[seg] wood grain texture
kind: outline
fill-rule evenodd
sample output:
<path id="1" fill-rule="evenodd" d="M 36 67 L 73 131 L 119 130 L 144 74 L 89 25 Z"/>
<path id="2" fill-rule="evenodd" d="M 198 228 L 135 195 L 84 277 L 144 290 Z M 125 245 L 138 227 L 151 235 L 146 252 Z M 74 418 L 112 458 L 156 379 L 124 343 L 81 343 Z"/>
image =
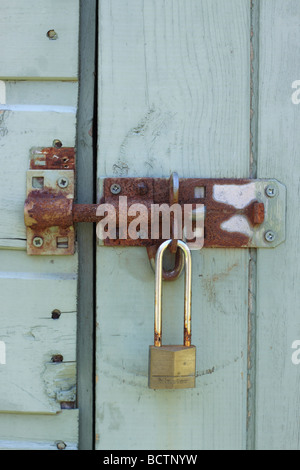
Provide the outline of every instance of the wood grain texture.
<path id="1" fill-rule="evenodd" d="M 173 170 L 183 177 L 247 177 L 249 172 L 249 114 L 250 5 L 248 1 L 194 0 L 187 2 L 176 0 L 146 2 L 135 0 L 129 4 L 123 1 L 101 2 L 99 16 L 99 126 L 98 176 L 168 176 Z M 148 389 L 148 346 L 153 343 L 154 299 L 154 278 L 145 249 L 97 248 L 97 350 L 96 427 L 97 449 L 243 449 L 246 442 L 248 251 L 230 250 L 205 250 L 193 253 L 193 291 L 192 342 L 197 346 L 197 389 L 191 390 L 156 392 Z M 173 284 L 164 284 L 164 342 L 171 344 L 182 342 L 183 302 L 183 279 Z"/>
<path id="2" fill-rule="evenodd" d="M 45 105 L 55 105 L 77 107 L 78 83 L 72 83 L 60 81 L 58 82 L 52 81 L 48 82 L 38 81 L 2 81 L 6 90 L 6 103 L 14 105 L 18 104 Z M 4 103 L 0 100 L 3 105 Z"/>
<path id="3" fill-rule="evenodd" d="M 260 54 L 258 176 L 274 177 L 286 184 L 288 197 L 287 204 L 287 241 L 275 250 L 258 251 L 257 343 L 256 406 L 256 448 L 274 450 L 283 449 L 299 449 L 299 396 L 300 368 L 292 363 L 292 342 L 300 338 L 299 303 L 299 235 L 300 231 L 299 218 L 299 177 L 300 173 L 299 154 L 300 139 L 299 135 L 300 117 L 300 107 L 294 104 L 291 98 L 294 91 L 292 84 L 295 80 L 299 80 L 299 70 L 297 58 L 300 52 L 300 6 L 298 0 L 290 0 L 283 2 L 279 0 L 262 0 L 260 7 Z"/>
<path id="4" fill-rule="evenodd" d="M 36 94 L 40 99 L 37 108 L 33 108 L 37 101 L 31 101 L 33 90 L 29 87 L 28 96 L 26 95 L 28 87 L 17 83 L 10 83 L 6 95 L 6 106 L 21 105 L 15 110 L 2 110 L 0 105 L 0 161 L 2 174 L 0 190 L 0 208 L 1 214 L 0 237 L 0 248 L 6 248 L 26 249 L 26 231 L 24 223 L 24 203 L 26 196 L 26 172 L 29 168 L 30 149 L 34 147 L 43 147 L 52 146 L 54 138 L 62 141 L 64 146 L 74 147 L 76 139 L 76 110 L 78 85 L 68 84 L 70 88 L 69 92 L 65 91 L 63 100 L 60 86 L 57 87 L 58 95 L 51 83 L 43 83 L 35 82 Z M 24 94 L 20 103 L 14 101 L 23 91 Z M 47 108 L 49 104 L 57 106 L 58 112 Z M 41 96 L 46 96 L 45 101 Z"/>
<path id="5" fill-rule="evenodd" d="M 60 393 L 74 390 L 76 382 L 76 370 L 72 364 L 76 361 L 76 330 L 77 256 L 67 259 L 31 257 L 22 252 L 2 250 L 0 256 L 1 309 L 0 340 L 6 343 L 6 364 L 0 366 L 0 393 L 1 397 L 0 411 L 41 412 L 47 413 L 56 412 L 61 409 L 60 402 L 73 400 L 63 399 Z M 52 357 L 59 354 L 63 356 L 63 363 L 51 363 Z M 52 319 L 52 311 L 58 309 L 61 313 L 60 319 Z"/>
<path id="6" fill-rule="evenodd" d="M 24 2 L 17 0 L 2 0 L 0 7 L 0 40 L 3 45 L 0 58 L 0 78 L 23 79 L 30 80 L 31 78 L 62 79 L 72 80 L 77 79 L 78 59 L 79 0 L 50 0 L 28 0 Z M 58 36 L 57 40 L 50 40 L 47 36 L 48 30 L 55 30 Z"/>
<path id="7" fill-rule="evenodd" d="M 25 250 L 25 232 L 23 210 L 26 191 L 26 173 L 29 163 L 30 148 L 38 146 L 52 146 L 53 139 L 60 139 L 65 146 L 75 146 L 78 83 L 65 83 L 65 80 L 77 81 L 79 5 L 78 0 L 54 1 L 49 2 L 30 0 L 25 2 L 3 0 L 0 6 L 0 37 L 3 45 L 0 60 L 0 76 L 7 79 L 0 81 L 0 202 L 1 223 L 0 228 L 0 272 L 0 340 L 6 344 L 6 364 L 0 363 L 0 449 L 56 449 L 56 441 L 62 440 L 66 442 L 69 449 L 76 448 L 78 441 L 78 410 L 61 411 L 61 402 L 76 401 L 76 329 L 78 257 L 30 257 L 24 252 L 11 250 L 20 248 Z M 45 34 L 51 29 L 55 29 L 59 35 L 57 41 L 50 41 Z M 52 318 L 53 309 L 61 310 L 59 319 Z M 52 362 L 54 355 L 62 355 L 62 362 Z"/>

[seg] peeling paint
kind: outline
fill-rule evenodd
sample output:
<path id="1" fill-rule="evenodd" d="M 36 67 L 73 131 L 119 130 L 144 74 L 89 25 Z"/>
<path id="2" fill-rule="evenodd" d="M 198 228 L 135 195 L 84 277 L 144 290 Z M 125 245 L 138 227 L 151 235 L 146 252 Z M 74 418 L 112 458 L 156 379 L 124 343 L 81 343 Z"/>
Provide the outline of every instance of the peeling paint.
<path id="1" fill-rule="evenodd" d="M 221 225 L 221 229 L 223 230 L 231 233 L 236 232 L 241 233 L 245 235 L 250 238 L 253 236 L 253 230 L 252 230 L 246 217 L 242 215 L 235 215 L 228 220 L 222 223 Z"/>
<path id="2" fill-rule="evenodd" d="M 232 184 L 228 185 L 224 184 L 220 185 L 214 185 L 213 190 L 213 197 L 215 201 L 229 205 L 233 206 L 237 209 L 243 209 L 249 205 L 252 202 L 256 200 L 256 191 L 255 184 L 249 183 L 250 184 L 238 185 L 234 185 Z"/>
<path id="3" fill-rule="evenodd" d="M 72 402 L 76 401 L 76 363 L 74 362 L 66 363 L 60 362 L 58 363 L 46 363 L 43 375 L 43 378 L 46 394 L 52 404 L 52 407 L 58 411 L 61 409 L 60 402 Z"/>

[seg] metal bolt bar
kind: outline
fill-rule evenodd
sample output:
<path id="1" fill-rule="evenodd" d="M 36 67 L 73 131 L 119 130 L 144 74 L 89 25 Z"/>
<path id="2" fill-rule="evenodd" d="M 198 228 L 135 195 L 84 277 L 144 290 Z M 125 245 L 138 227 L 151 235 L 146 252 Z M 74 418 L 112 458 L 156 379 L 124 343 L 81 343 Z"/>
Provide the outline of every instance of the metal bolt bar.
<path id="1" fill-rule="evenodd" d="M 97 209 L 100 206 L 97 204 L 73 204 L 73 223 L 87 222 L 92 223 L 96 223 L 100 221 L 103 217 L 99 216 L 96 215 Z"/>

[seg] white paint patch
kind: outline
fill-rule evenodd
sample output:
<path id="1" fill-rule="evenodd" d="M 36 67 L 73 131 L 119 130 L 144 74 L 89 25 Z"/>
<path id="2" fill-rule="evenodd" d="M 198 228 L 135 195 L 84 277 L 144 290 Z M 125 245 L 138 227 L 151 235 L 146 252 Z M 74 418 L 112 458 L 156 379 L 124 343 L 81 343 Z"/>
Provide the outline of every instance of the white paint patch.
<path id="1" fill-rule="evenodd" d="M 6 346 L 5 342 L 1 341 L 0 342 L 0 365 L 5 365 L 6 363 Z"/>
<path id="2" fill-rule="evenodd" d="M 194 190 L 194 197 L 197 198 L 204 198 L 205 196 L 205 188 L 203 187 L 195 187 Z"/>
<path id="3" fill-rule="evenodd" d="M 8 105 L 0 104 L 0 111 L 14 111 L 37 112 L 46 112 L 67 113 L 76 114 L 77 110 L 77 109 L 78 108 L 69 106 L 49 105 L 28 105 L 20 104 Z"/>
<path id="4" fill-rule="evenodd" d="M 26 272 L 6 272 L 0 271 L 0 279 L 13 279 L 36 280 L 77 280 L 77 276 L 78 277 L 76 273 L 42 273 L 36 272 L 38 273 Z"/>
<path id="5" fill-rule="evenodd" d="M 241 233 L 249 237 L 252 237 L 253 233 L 253 232 L 246 217 L 241 215 L 235 215 L 228 220 L 222 223 L 221 225 L 221 229 L 230 233 L 235 232 Z"/>
<path id="6" fill-rule="evenodd" d="M 218 202 L 230 205 L 238 209 L 242 209 L 248 206 L 252 201 L 256 200 L 256 189 L 254 183 L 250 183 L 243 185 L 214 185 L 213 190 L 213 198 Z"/>
<path id="7" fill-rule="evenodd" d="M 4 81 L 0 80 L 0 104 L 6 104 L 6 85 Z"/>

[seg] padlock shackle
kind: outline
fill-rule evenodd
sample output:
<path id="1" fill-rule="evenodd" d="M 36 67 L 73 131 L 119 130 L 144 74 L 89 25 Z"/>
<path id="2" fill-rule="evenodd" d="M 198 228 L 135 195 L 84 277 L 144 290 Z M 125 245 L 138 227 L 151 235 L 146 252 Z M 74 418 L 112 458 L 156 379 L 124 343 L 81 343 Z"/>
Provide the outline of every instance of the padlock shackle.
<path id="1" fill-rule="evenodd" d="M 158 347 L 162 347 L 162 290 L 163 256 L 165 251 L 172 241 L 173 240 L 168 240 L 161 244 L 157 251 L 156 258 L 155 281 L 155 308 L 154 331 L 154 345 Z M 184 346 L 191 346 L 191 298 L 192 276 L 192 266 L 191 253 L 186 243 L 178 239 L 178 248 L 183 251 L 185 259 L 185 286 L 184 309 Z"/>

